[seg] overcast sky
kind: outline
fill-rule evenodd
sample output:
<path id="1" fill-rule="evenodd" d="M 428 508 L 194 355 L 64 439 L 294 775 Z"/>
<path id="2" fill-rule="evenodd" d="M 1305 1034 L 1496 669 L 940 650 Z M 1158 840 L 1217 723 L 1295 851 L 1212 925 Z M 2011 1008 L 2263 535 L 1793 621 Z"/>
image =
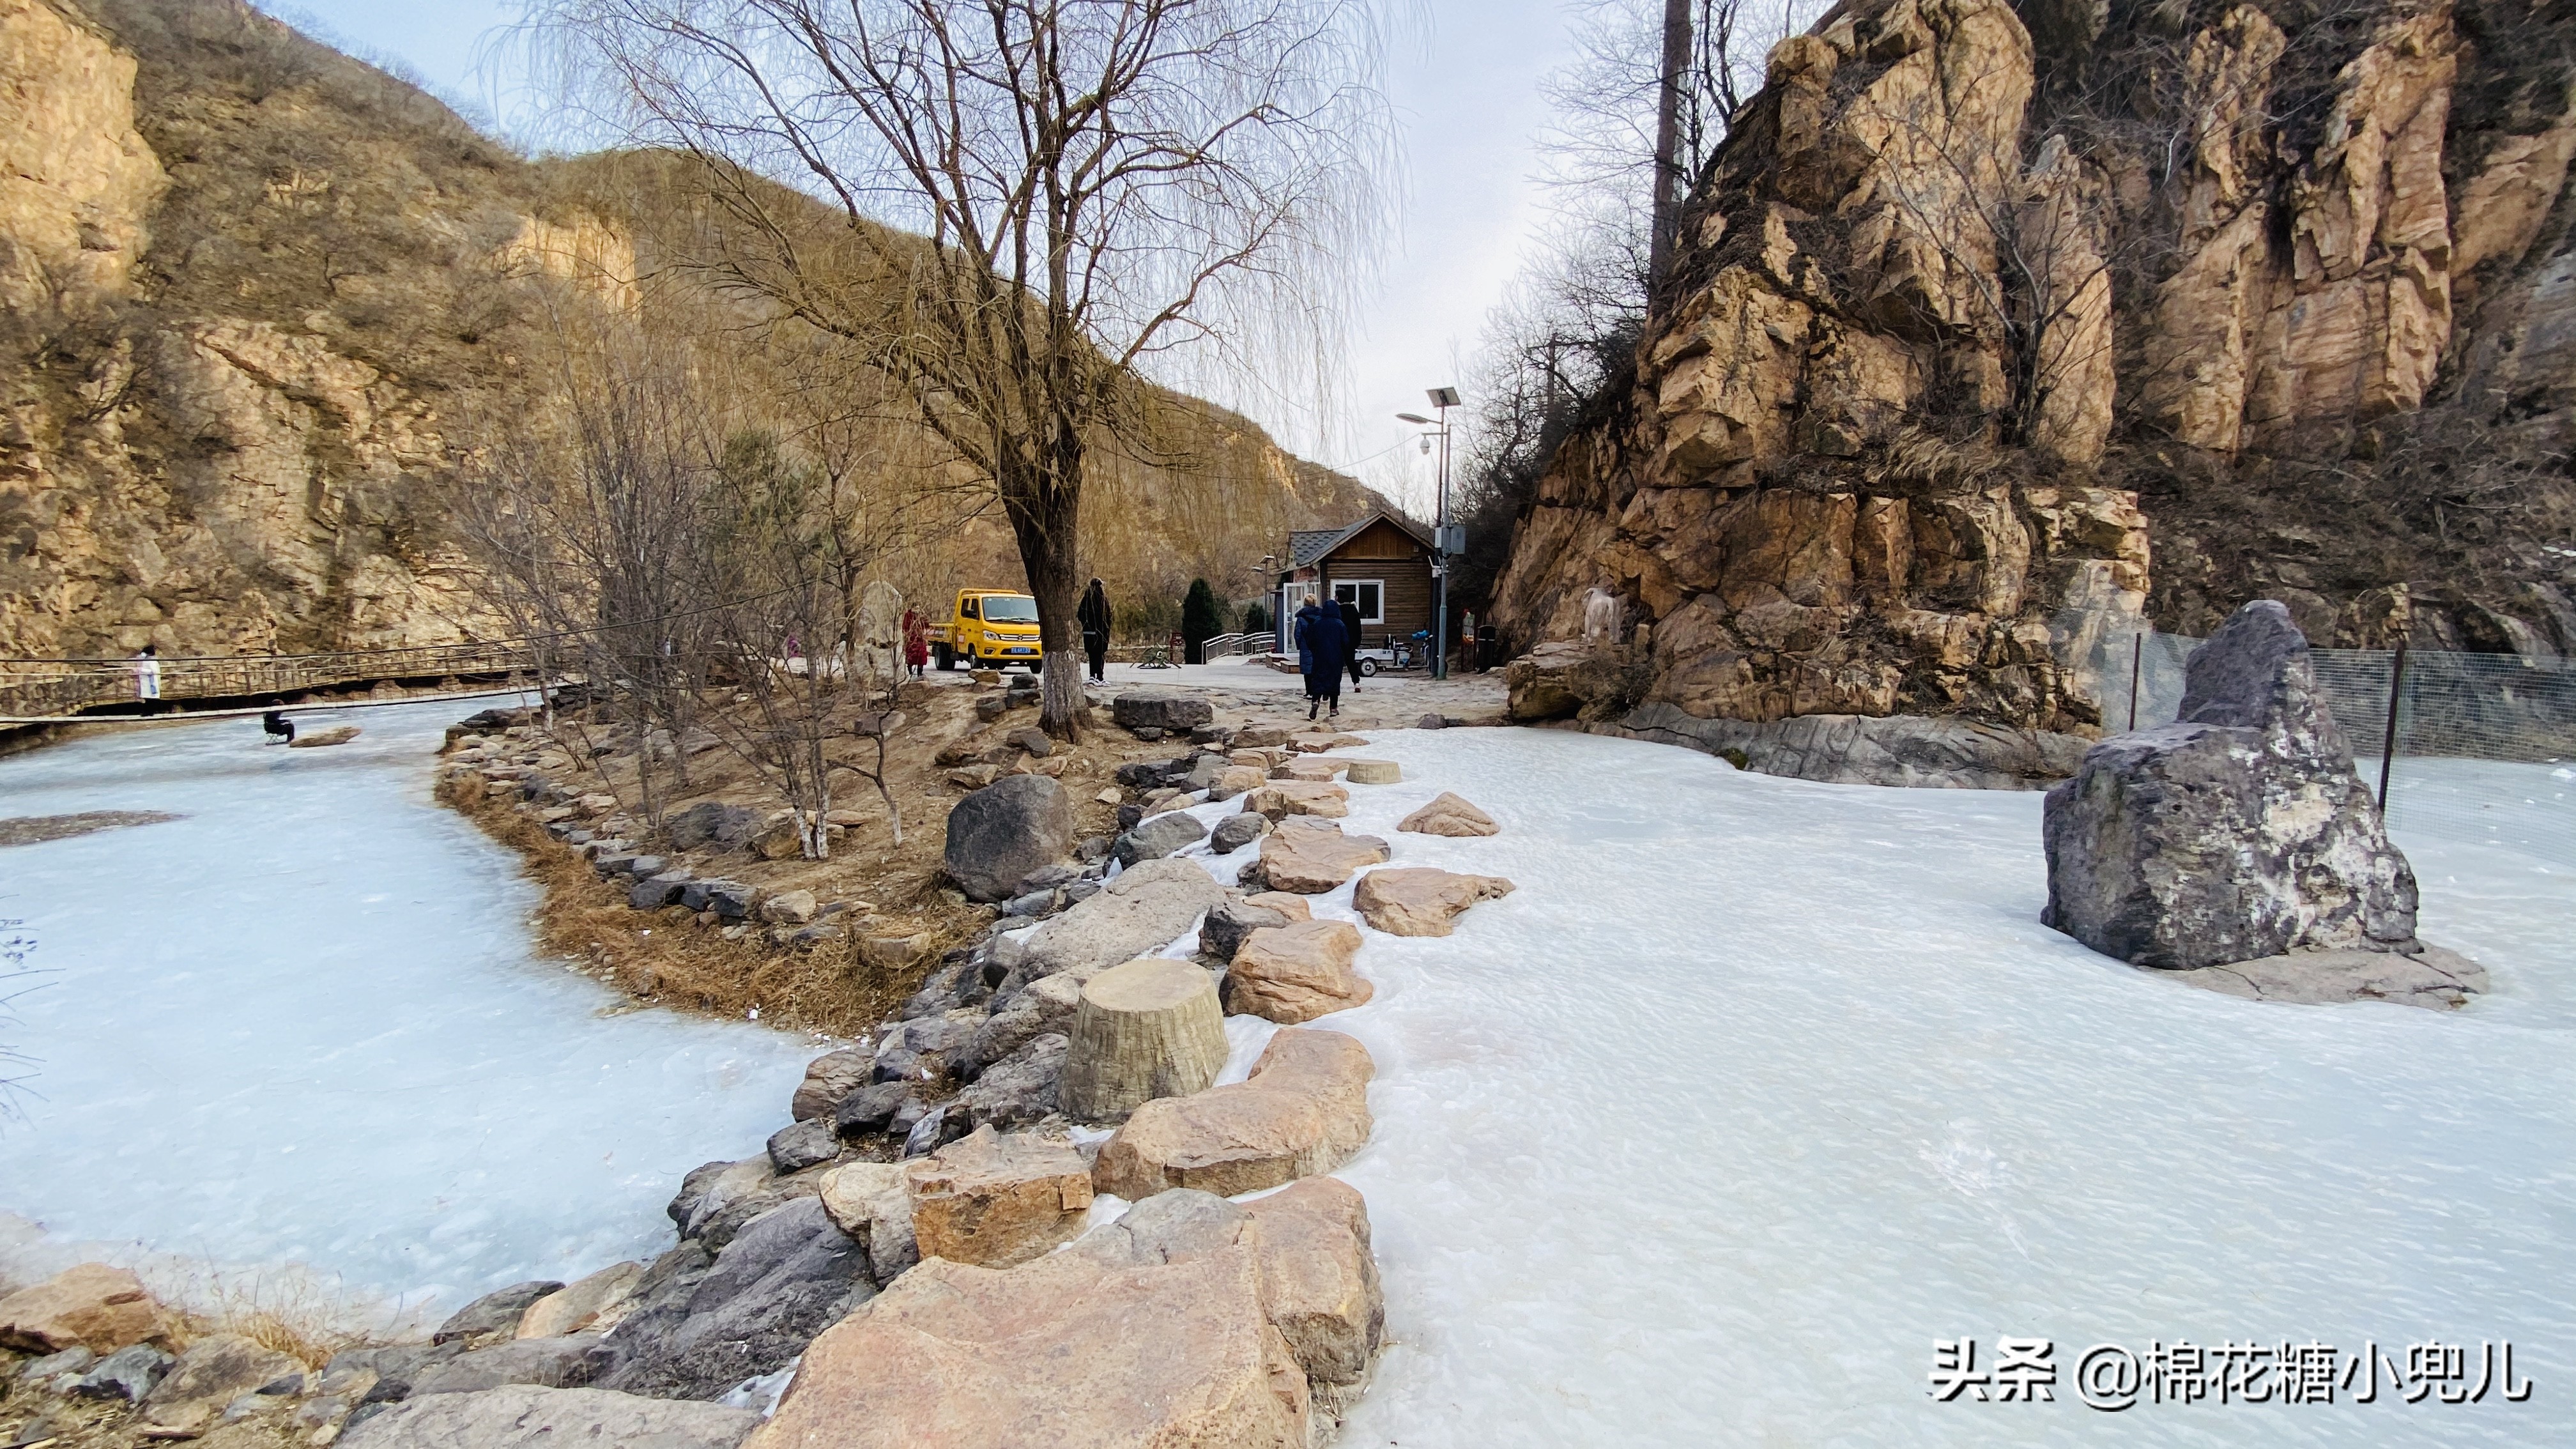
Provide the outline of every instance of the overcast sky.
<path id="1" fill-rule="evenodd" d="M 1565 55 L 1569 37 L 1562 0 L 1422 0 L 1428 25 L 1391 58 L 1390 86 L 1402 126 L 1407 200 L 1403 228 L 1386 259 L 1382 280 L 1351 321 L 1351 349 L 1332 416 L 1319 418 L 1247 398 L 1219 398 L 1242 406 L 1291 448 L 1320 462 L 1345 466 L 1427 516 L 1431 502 L 1430 471 L 1395 412 L 1424 410 L 1424 388 L 1459 382 L 1487 312 L 1503 292 L 1545 219 L 1544 198 L 1534 183 L 1533 139 L 1547 120 L 1537 81 Z M 507 112 L 492 66 L 478 64 L 498 29 L 518 19 L 520 0 L 255 0 L 263 7 L 375 60 L 398 60 L 448 98 Z"/>

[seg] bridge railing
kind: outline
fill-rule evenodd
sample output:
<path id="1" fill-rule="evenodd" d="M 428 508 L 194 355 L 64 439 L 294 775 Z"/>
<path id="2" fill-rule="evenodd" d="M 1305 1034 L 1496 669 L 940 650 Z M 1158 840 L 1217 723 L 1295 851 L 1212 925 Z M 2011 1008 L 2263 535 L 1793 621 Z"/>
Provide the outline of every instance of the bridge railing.
<path id="1" fill-rule="evenodd" d="M 278 696 L 383 680 L 503 675 L 535 668 L 535 654 L 522 642 L 448 644 L 315 654 L 170 657 L 158 659 L 158 696 L 162 701 Z M 139 700 L 142 660 L 129 659 L 0 659 L 0 717 L 21 718 L 72 715 Z"/>

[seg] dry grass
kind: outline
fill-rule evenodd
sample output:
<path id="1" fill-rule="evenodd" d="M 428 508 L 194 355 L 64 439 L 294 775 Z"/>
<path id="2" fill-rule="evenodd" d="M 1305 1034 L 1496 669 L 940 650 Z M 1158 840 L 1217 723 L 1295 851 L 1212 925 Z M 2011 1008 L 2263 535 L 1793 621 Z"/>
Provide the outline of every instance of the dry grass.
<path id="1" fill-rule="evenodd" d="M 907 684 L 900 704 L 914 722 L 897 736 L 888 756 L 889 783 L 904 812 L 904 841 L 896 846 L 880 818 L 874 788 L 853 783 L 835 796 L 872 819 L 835 843 L 827 861 L 763 861 L 737 854 L 700 868 L 774 892 L 809 888 L 822 900 L 864 902 L 874 914 L 853 911 L 832 917 L 848 934 L 805 951 L 775 947 L 755 934 L 733 942 L 695 923 L 682 907 L 647 914 L 630 909 L 624 891 L 599 879 L 588 863 L 507 802 L 441 786 L 440 798 L 519 853 L 546 896 L 537 918 L 542 948 L 642 1002 L 742 1020 L 755 1010 L 766 1025 L 854 1036 L 887 1019 L 948 951 L 970 940 L 992 912 L 953 901 L 943 890 L 944 817 L 961 794 L 934 759 L 942 747 L 964 739 L 987 745 L 1035 717 L 1026 707 L 989 724 L 977 720 L 973 703 L 985 691 L 960 684 Z M 1115 811 L 1090 799 L 1123 759 L 1171 752 L 1137 745 L 1120 731 L 1090 730 L 1081 744 L 1058 746 L 1081 834 L 1113 831 Z M 668 807 L 721 799 L 767 811 L 780 805 L 741 759 L 720 748 L 690 760 L 691 784 Z M 557 746 L 580 762 L 563 784 L 635 798 L 632 758 L 592 762 L 581 739 L 564 739 Z M 914 939 L 919 943 L 906 960 L 867 950 L 868 940 Z"/>
<path id="2" fill-rule="evenodd" d="M 520 855 L 545 894 L 537 918 L 541 948 L 643 1002 L 742 1020 L 754 1014 L 774 1026 L 856 1036 L 883 1020 L 913 992 L 947 946 L 971 933 L 976 918 L 933 898 L 933 906 L 955 915 L 925 933 L 930 943 L 906 961 L 872 965 L 858 931 L 809 951 L 782 950 L 753 937 L 733 942 L 695 924 L 684 907 L 646 914 L 630 909 L 623 890 L 600 879 L 586 860 L 500 800 L 468 799 L 441 786 L 440 798 Z"/>

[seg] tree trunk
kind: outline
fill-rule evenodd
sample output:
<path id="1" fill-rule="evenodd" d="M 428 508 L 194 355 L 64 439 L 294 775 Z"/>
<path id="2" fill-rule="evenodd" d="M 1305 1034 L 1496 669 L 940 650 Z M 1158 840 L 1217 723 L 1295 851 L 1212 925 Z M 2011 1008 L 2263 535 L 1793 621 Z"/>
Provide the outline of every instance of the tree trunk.
<path id="1" fill-rule="evenodd" d="M 1051 737 L 1077 740 L 1085 702 L 1078 616 L 1079 598 L 1084 583 L 1078 556 L 1079 503 L 1084 458 L 1079 443 L 1049 446 L 1044 464 L 1030 467 L 1027 480 L 1001 479 L 1001 490 L 1039 615 L 1042 680 L 1040 727 Z"/>
<path id="2" fill-rule="evenodd" d="M 1658 106 L 1650 245 L 1650 288 L 1662 286 L 1675 245 L 1683 187 L 1678 158 L 1681 95 L 1688 66 L 1692 29 L 1691 0 L 1665 0 Z"/>
<path id="3" fill-rule="evenodd" d="M 1086 1121 L 1121 1120 L 1146 1101 L 1165 1096 L 1186 1096 L 1209 1087 L 1226 1063 L 1227 1045 L 1213 976 L 1193 962 L 1144 957 L 1104 971 L 1085 985 L 1079 999 L 1060 1091 L 1066 1114 Z"/>

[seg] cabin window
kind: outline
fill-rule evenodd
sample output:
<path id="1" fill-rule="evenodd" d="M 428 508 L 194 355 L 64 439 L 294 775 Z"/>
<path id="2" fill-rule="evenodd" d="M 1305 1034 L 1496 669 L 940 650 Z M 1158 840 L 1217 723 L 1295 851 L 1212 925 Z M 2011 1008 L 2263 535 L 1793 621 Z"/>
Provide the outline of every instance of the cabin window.
<path id="1" fill-rule="evenodd" d="M 1335 580 L 1332 585 L 1335 601 L 1352 603 L 1356 607 L 1363 624 L 1384 623 L 1382 580 Z"/>

